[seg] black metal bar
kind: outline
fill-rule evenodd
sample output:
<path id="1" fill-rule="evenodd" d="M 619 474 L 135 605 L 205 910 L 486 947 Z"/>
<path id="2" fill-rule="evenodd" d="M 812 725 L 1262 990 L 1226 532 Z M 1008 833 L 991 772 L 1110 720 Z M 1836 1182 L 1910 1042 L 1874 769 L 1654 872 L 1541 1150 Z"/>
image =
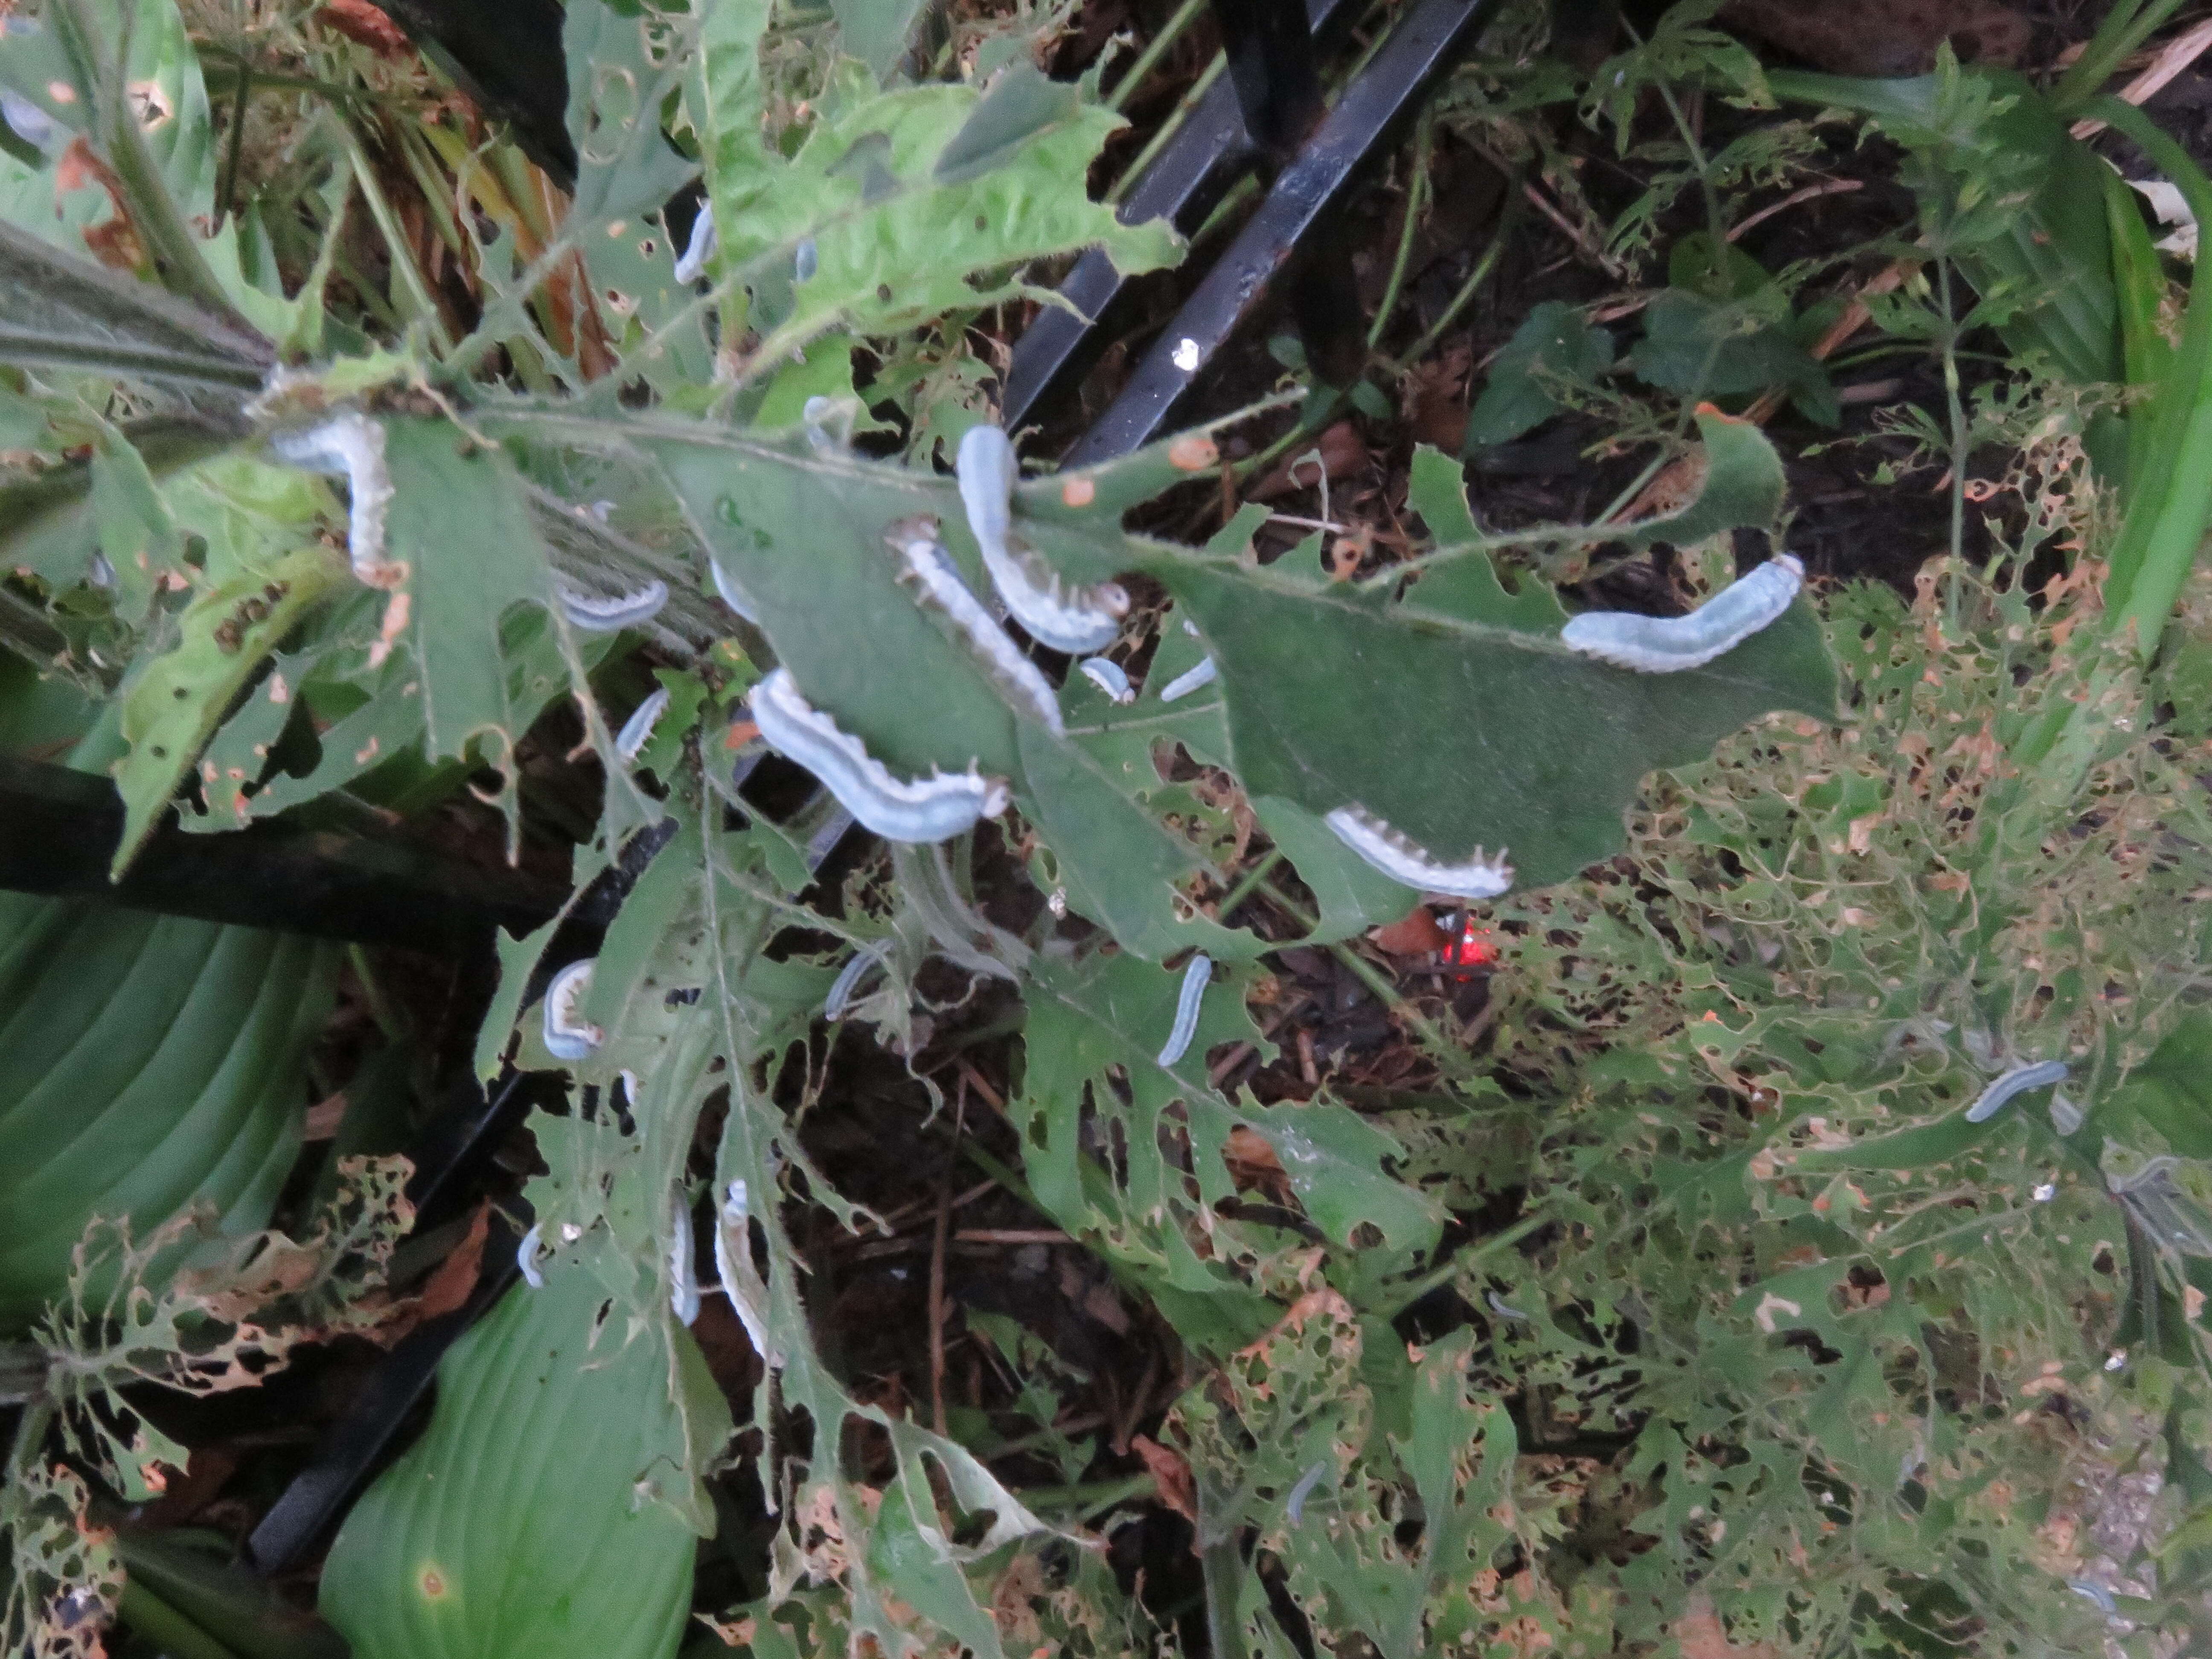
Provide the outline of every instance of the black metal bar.
<path id="1" fill-rule="evenodd" d="M 347 1410 L 326 1437 L 312 1462 L 296 1476 L 250 1534 L 245 1551 L 249 1565 L 264 1576 L 282 1571 L 301 1559 L 324 1534 L 371 1468 L 380 1463 L 403 1425 L 426 1392 L 445 1353 L 477 1319 L 495 1304 L 517 1276 L 516 1237 L 495 1212 L 488 1224 L 480 1277 L 465 1306 L 420 1325 L 373 1367 Z"/>
<path id="2" fill-rule="evenodd" d="M 520 872 L 464 865 L 409 845 L 268 823 L 218 835 L 193 835 L 171 824 L 156 832 L 118 884 L 107 872 L 124 828 L 124 806 L 110 780 L 61 767 L 0 757 L 0 889 L 99 899 L 137 908 L 356 942 L 442 949 L 486 941 L 495 924 L 518 934 L 539 926 L 558 910 L 566 891 Z"/>
<path id="3" fill-rule="evenodd" d="M 1292 258 L 1301 241 L 1342 200 L 1359 166 L 1418 102 L 1432 80 L 1493 15 L 1501 0 L 1420 0 L 1352 83 L 1291 165 L 1285 168 L 1257 211 L 1150 349 L 1115 402 L 1062 459 L 1068 468 L 1093 464 L 1133 451 L 1154 435 L 1205 366 Z"/>
<path id="4" fill-rule="evenodd" d="M 1194 233 L 1232 184 L 1257 163 L 1261 154 L 1241 115 L 1238 90 L 1231 76 L 1224 76 L 1208 88 L 1123 198 L 1116 215 L 1126 224 L 1166 217 L 1185 235 Z M 1105 253 L 1095 249 L 1083 255 L 1057 292 L 1070 305 L 1042 308 L 1015 346 L 1001 396 L 1001 423 L 1010 430 L 1019 428 L 1048 395 L 1066 384 L 1085 362 L 1098 334 L 1097 325 L 1128 284 Z M 1324 46 L 1356 10 L 1350 0 L 1305 0 L 1310 28 Z"/>
<path id="5" fill-rule="evenodd" d="M 1271 0 L 1212 0 L 1212 9 L 1222 30 L 1230 77 L 1237 91 L 1244 126 L 1262 151 L 1262 179 L 1271 186 L 1322 119 L 1325 106 L 1313 39 L 1296 13 Z M 1299 329 L 1309 366 L 1323 383 L 1338 386 L 1351 386 L 1364 367 L 1364 317 L 1361 313 L 1349 238 L 1330 237 L 1304 241 L 1278 278 Z"/>
<path id="6" fill-rule="evenodd" d="M 1273 0 L 1212 0 L 1212 9 L 1222 33 L 1229 78 L 1235 88 L 1245 131 L 1277 170 L 1287 164 L 1322 116 L 1323 101 L 1312 35 L 1296 11 Z"/>

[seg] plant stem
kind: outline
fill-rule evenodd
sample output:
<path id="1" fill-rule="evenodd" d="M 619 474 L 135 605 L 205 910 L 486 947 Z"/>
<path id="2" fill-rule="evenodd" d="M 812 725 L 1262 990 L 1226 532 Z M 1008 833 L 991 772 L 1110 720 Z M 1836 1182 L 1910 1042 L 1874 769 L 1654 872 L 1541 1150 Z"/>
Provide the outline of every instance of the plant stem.
<path id="1" fill-rule="evenodd" d="M 395 278 L 406 296 L 406 308 L 412 320 L 420 320 L 441 356 L 451 354 L 454 345 L 389 200 L 377 181 L 373 167 L 351 125 L 341 118 L 332 121 L 340 141 L 352 162 L 356 181 L 387 246 Z"/>
<path id="2" fill-rule="evenodd" d="M 1121 77 L 1106 100 L 1107 108 L 1119 112 L 1155 66 L 1204 9 L 1208 0 L 1185 0 L 1155 37 L 1148 42 L 1127 72 Z"/>
<path id="3" fill-rule="evenodd" d="M 1509 179 L 1498 222 L 1491 240 L 1474 267 L 1443 312 L 1401 359 L 1380 359 L 1400 374 L 1421 360 L 1459 316 L 1492 273 L 1519 220 L 1526 199 L 1519 187 L 1520 175 L 1516 173 Z"/>
<path id="4" fill-rule="evenodd" d="M 1283 858 L 1281 851 L 1277 849 L 1271 852 L 1252 870 L 1238 881 L 1221 903 L 1216 915 L 1224 926 L 1228 925 L 1235 911 L 1255 890 Z"/>
<path id="5" fill-rule="evenodd" d="M 1109 204 L 1117 204 L 1144 173 L 1161 149 L 1170 142 L 1225 67 L 1225 58 L 1218 54 L 1200 74 L 1176 108 L 1107 192 Z"/>
<path id="6" fill-rule="evenodd" d="M 1397 305 L 1430 188 L 1430 170 L 1433 154 L 1434 109 L 1424 109 L 1416 132 L 1411 174 L 1407 183 L 1404 219 L 1390 274 L 1368 333 L 1367 346 L 1370 353 L 1376 349 Z"/>
<path id="7" fill-rule="evenodd" d="M 1547 1223 L 1552 1218 L 1540 1213 L 1527 1216 L 1499 1232 L 1464 1248 L 1421 1277 L 1397 1287 L 1396 1299 L 1382 1316 L 1392 1319 L 1432 1291 L 1449 1282 L 1481 1260 L 1510 1248 Z"/>

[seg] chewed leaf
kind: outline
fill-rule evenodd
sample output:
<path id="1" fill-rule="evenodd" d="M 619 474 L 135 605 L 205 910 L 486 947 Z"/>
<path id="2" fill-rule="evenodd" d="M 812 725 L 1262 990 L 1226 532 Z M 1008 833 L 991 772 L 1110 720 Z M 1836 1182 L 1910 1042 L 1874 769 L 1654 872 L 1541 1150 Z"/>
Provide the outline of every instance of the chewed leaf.
<path id="1" fill-rule="evenodd" d="M 1834 678 L 1815 619 L 1802 604 L 1716 662 L 1680 674 L 1641 675 L 1588 660 L 1551 639 L 1428 605 L 1437 591 L 1418 581 L 1402 602 L 1287 575 L 1164 556 L 1147 565 L 1194 613 L 1220 667 L 1233 764 L 1252 796 L 1279 795 L 1322 817 L 1354 803 L 1447 866 L 1466 861 L 1479 846 L 1510 863 L 1523 887 L 1563 879 L 1621 844 L 1623 813 L 1647 772 L 1697 758 L 1725 733 L 1771 710 L 1790 708 L 1824 716 L 1834 708 Z M 1321 662 L 1346 665 L 1342 673 L 1316 674 Z"/>
<path id="2" fill-rule="evenodd" d="M 319 548 L 289 554 L 263 572 L 240 575 L 199 596 L 183 615 L 178 646 L 150 665 L 126 696 L 121 724 L 131 752 L 116 765 L 116 778 L 126 807 L 125 831 L 113 860 L 112 872 L 119 877 L 151 834 L 173 792 L 212 735 L 231 702 L 263 659 L 308 610 L 342 583 L 340 566 Z"/>
<path id="3" fill-rule="evenodd" d="M 1198 1258 L 1185 1235 L 1196 1204 L 1211 1209 L 1235 1194 L 1225 1157 L 1236 1131 L 1255 1133 L 1273 1148 L 1291 1189 L 1322 1231 L 1341 1245 L 1368 1224 L 1395 1250 L 1414 1251 L 1433 1243 L 1440 1218 L 1428 1200 L 1385 1175 L 1382 1164 L 1400 1150 L 1392 1139 L 1340 1106 L 1320 1102 L 1265 1110 L 1231 1102 L 1206 1080 L 1205 1056 L 1224 1043 L 1243 1040 L 1267 1051 L 1243 1004 L 1247 972 L 1214 966 L 1184 1050 L 1164 1066 L 1192 977 L 1121 955 L 1067 967 L 1040 965 L 1030 1003 L 1024 1093 L 1013 1109 L 1032 1192 L 1062 1224 L 1139 1276 L 1188 1339 L 1208 1349 L 1249 1340 L 1266 1309 L 1215 1261 Z M 1190 1143 L 1188 1175 L 1164 1157 L 1158 1127 L 1178 1101 Z M 1084 1149 L 1109 1124 L 1127 1159 L 1117 1178 Z"/>
<path id="4" fill-rule="evenodd" d="M 392 608 L 405 605 L 392 634 L 407 643 L 419 672 L 428 757 L 461 756 L 473 739 L 480 740 L 488 762 L 504 767 L 524 714 L 513 696 L 502 642 L 502 620 L 512 605 L 552 597 L 547 555 L 512 466 L 502 453 L 474 443 L 445 422 L 395 418 L 386 424 L 386 453 L 393 493 L 388 523 L 387 557 L 406 567 L 404 585 L 393 594 Z"/>

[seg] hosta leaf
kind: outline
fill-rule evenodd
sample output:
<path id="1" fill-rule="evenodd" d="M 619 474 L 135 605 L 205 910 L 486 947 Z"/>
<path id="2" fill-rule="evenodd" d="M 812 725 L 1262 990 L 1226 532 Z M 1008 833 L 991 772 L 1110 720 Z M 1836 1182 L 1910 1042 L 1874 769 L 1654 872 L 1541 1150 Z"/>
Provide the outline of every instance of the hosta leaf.
<path id="1" fill-rule="evenodd" d="M 547 1262 L 543 1289 L 520 1285 L 442 1361 L 435 1411 L 428 1431 L 356 1504 L 334 1542 L 322 1579 L 319 1607 L 362 1659 L 480 1659 L 481 1655 L 530 1653 L 548 1659 L 665 1659 L 674 1653 L 688 1616 L 696 1537 L 671 1501 L 690 1502 L 684 1402 L 697 1402 L 702 1362 L 690 1335 L 654 1304 L 638 1312 L 607 1283 L 633 1277 L 627 1261 L 604 1259 L 590 1237 Z"/>
<path id="2" fill-rule="evenodd" d="M 297 1150 L 306 1095 L 305 1055 L 330 1009 L 337 957 L 333 946 L 263 932 L 78 902 L 0 894 L 0 1211 L 10 1218 L 7 1240 L 0 1247 L 0 1328 L 19 1328 L 67 1285 L 71 1251 L 94 1216 L 127 1217 L 139 1237 L 186 1208 L 204 1207 L 224 1233 L 250 1232 L 264 1224 Z"/>

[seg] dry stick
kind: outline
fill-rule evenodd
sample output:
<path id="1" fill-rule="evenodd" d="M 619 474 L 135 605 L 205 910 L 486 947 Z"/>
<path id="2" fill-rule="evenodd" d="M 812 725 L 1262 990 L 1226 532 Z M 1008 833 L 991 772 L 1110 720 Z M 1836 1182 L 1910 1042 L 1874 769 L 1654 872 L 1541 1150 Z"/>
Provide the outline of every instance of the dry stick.
<path id="1" fill-rule="evenodd" d="M 1732 244 L 1757 225 L 1795 205 L 1831 195 L 1854 192 L 1864 188 L 1864 180 L 1846 179 L 1826 180 L 1807 185 L 1749 216 L 1727 233 L 1727 240 Z"/>
<path id="2" fill-rule="evenodd" d="M 2167 85 L 2212 46 L 2212 20 L 2203 21 L 2176 38 L 2162 49 L 2152 64 L 2119 91 L 2118 96 L 2129 104 L 2140 106 Z M 2085 139 L 2106 129 L 2107 123 L 2097 118 L 2084 118 L 2075 123 L 2069 131 L 2074 139 Z"/>
<path id="3" fill-rule="evenodd" d="M 1921 262 L 1915 258 L 1899 258 L 1868 281 L 1808 353 L 1814 361 L 1825 361 L 1869 321 L 1872 315 L 1865 300 L 1896 290 L 1917 269 Z M 1779 407 L 1787 392 L 1771 387 L 1753 402 L 1742 418 L 1763 425 Z"/>

